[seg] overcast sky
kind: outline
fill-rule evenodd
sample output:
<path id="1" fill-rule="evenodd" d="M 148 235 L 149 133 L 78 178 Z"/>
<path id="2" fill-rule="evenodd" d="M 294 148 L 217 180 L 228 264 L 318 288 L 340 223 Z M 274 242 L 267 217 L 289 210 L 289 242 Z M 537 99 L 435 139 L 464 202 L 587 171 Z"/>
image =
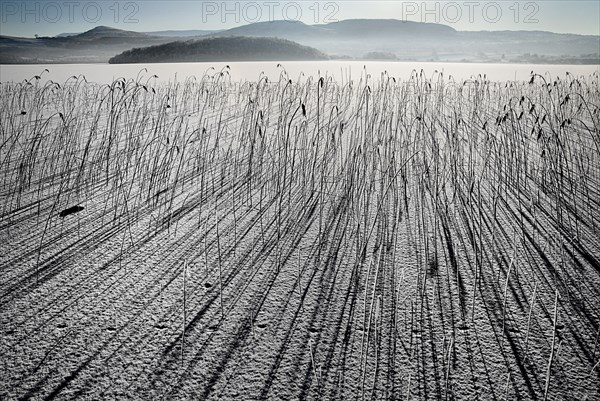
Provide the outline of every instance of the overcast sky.
<path id="1" fill-rule="evenodd" d="M 152 0 L 136 1 L 79 1 L 73 0 L 63 1 L 35 0 L 19 1 L 1 0 L 1 13 L 0 35 L 32 37 L 36 34 L 43 36 L 52 36 L 65 32 L 75 33 L 85 31 L 101 24 L 122 29 L 144 32 L 148 31 L 202 29 L 210 30 L 225 29 L 254 22 L 274 20 L 298 20 L 308 24 L 321 24 L 340 20 L 362 18 L 380 18 L 442 23 L 460 30 L 540 30 L 564 33 L 600 35 L 600 1 L 556 1 L 552 0 L 536 1 L 392 1 L 294 1 L 163 1 Z"/>

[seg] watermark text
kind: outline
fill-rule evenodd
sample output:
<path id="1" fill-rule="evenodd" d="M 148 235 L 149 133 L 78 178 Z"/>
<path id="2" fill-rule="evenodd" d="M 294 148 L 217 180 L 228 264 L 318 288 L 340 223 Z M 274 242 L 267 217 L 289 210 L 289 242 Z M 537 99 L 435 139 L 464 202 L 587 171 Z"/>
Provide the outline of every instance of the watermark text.
<path id="1" fill-rule="evenodd" d="M 23 1 L 19 2 L 3 1 L 0 5 L 1 22 L 5 24 L 9 22 L 34 23 L 52 23 L 65 22 L 74 23 L 82 20 L 88 23 L 97 23 L 102 20 L 118 23 L 139 23 L 138 15 L 140 8 L 138 2 L 126 1 L 106 2 L 102 1 L 82 2 L 75 1 L 53 2 L 39 2 Z"/>
<path id="2" fill-rule="evenodd" d="M 500 21 L 518 24 L 525 23 L 525 24 L 538 23 L 538 16 L 540 9 L 538 2 L 498 2 L 488 1 L 482 2 L 472 1 L 456 2 L 452 1 L 448 2 L 419 2 L 403 1 L 401 7 L 401 19 L 422 22 L 452 24 L 462 22 L 476 23 L 477 22 L 484 22 L 492 24 L 499 23 Z"/>
<path id="3" fill-rule="evenodd" d="M 303 2 L 288 1 L 282 2 L 274 1 L 252 2 L 231 2 L 203 1 L 201 14 L 203 23 L 210 23 L 219 22 L 224 24 L 233 23 L 253 23 L 261 21 L 274 21 L 278 20 L 291 21 L 309 21 L 315 24 L 337 22 L 340 5 L 336 2 Z"/>

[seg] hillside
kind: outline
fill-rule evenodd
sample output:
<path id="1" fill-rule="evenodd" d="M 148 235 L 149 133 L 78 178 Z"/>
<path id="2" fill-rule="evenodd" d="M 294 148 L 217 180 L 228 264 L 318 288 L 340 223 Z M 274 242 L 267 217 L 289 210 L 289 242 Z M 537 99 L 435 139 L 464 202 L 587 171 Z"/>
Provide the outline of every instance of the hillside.
<path id="1" fill-rule="evenodd" d="M 187 38 L 200 36 L 204 36 L 220 32 L 220 30 L 166 30 L 164 31 L 159 31 L 145 32 L 146 34 L 156 36 L 166 37 Z"/>
<path id="2" fill-rule="evenodd" d="M 148 46 L 170 42 L 173 38 L 154 36 L 142 33 L 117 29 L 103 26 L 99 26 L 86 32 L 69 36 L 29 38 L 8 37 L 0 35 L 0 64 L 35 64 L 58 63 L 106 63 L 108 59 L 116 54 L 135 47 Z"/>
<path id="3" fill-rule="evenodd" d="M 144 33 L 132 31 L 122 30 L 104 26 L 99 26 L 80 34 L 75 35 L 69 38 L 73 40 L 95 40 L 107 38 L 113 38 L 136 39 L 146 39 L 150 36 Z"/>
<path id="4" fill-rule="evenodd" d="M 191 30 L 183 31 L 160 31 L 143 33 L 100 26 L 86 32 L 69 36 L 32 38 L 19 38 L 0 35 L 0 64 L 19 63 L 104 63 L 114 56 L 132 49 L 167 44 L 176 40 L 183 41 L 211 38 L 250 37 L 258 38 L 271 37 L 295 42 L 300 45 L 311 47 L 336 59 L 362 59 L 369 55 L 386 55 L 386 59 L 396 59 L 402 61 L 456 61 L 497 63 L 501 62 L 595 64 L 599 63 L 600 36 L 588 35 L 562 34 L 540 31 L 458 31 L 446 25 L 385 19 L 352 19 L 327 24 L 309 25 L 296 21 L 278 21 L 254 23 L 221 31 Z M 231 47 L 221 50 L 214 46 L 208 53 L 202 53 L 201 60 L 263 60 L 254 52 Z M 196 60 L 195 56 L 187 55 L 186 60 Z M 190 50 L 189 45 L 183 45 L 186 51 Z M 174 49 L 181 45 L 168 45 Z M 225 42 L 209 42 L 215 44 Z"/>
<path id="5" fill-rule="evenodd" d="M 262 22 L 254 23 L 222 31 L 214 34 L 213 36 L 223 37 L 234 36 L 261 37 L 276 37 L 284 39 L 302 41 L 318 39 L 325 39 L 330 37 L 332 32 L 318 25 L 307 25 L 298 21 L 272 21 L 270 22 Z"/>
<path id="6" fill-rule="evenodd" d="M 523 62 L 544 63 L 558 63 L 565 62 L 593 64 L 598 62 L 598 52 L 600 48 L 600 36 L 567 34 L 538 31 L 459 31 L 442 24 L 413 22 L 390 19 L 353 19 L 318 25 L 307 25 L 300 22 L 280 21 L 255 23 L 217 33 L 213 36 L 241 35 L 246 36 L 272 36 L 295 41 L 303 45 L 314 47 L 319 50 L 333 56 L 349 56 L 353 58 L 363 58 L 366 53 L 386 53 L 397 56 L 397 60 L 431 61 Z"/>
<path id="7" fill-rule="evenodd" d="M 411 21 L 372 19 L 354 19 L 319 25 L 307 25 L 298 21 L 276 21 L 255 23 L 223 31 L 215 34 L 215 36 L 271 36 L 283 38 L 297 38 L 303 40 L 319 39 L 323 40 L 345 40 L 349 38 L 380 38 L 384 37 L 390 39 L 405 36 L 433 36 L 450 35 L 457 32 L 452 28 L 441 24 L 409 22 Z"/>
<path id="8" fill-rule="evenodd" d="M 238 37 L 209 38 L 200 40 L 178 41 L 156 46 L 152 46 L 144 48 L 136 48 L 124 52 L 110 59 L 108 63 L 115 64 L 123 63 L 162 62 L 192 62 L 215 61 L 274 61 L 309 60 L 319 60 L 328 59 L 326 55 L 315 49 L 286 40 L 273 38 Z"/>
<path id="9" fill-rule="evenodd" d="M 199 36 L 203 36 L 219 32 L 222 30 L 165 30 L 163 31 L 157 31 L 143 32 L 143 34 L 151 36 L 167 37 L 186 38 L 194 37 Z M 56 35 L 57 38 L 66 37 L 72 37 L 77 36 L 83 34 L 80 32 L 76 33 L 72 33 L 64 32 Z M 119 29 L 113 29 L 117 31 Z"/>

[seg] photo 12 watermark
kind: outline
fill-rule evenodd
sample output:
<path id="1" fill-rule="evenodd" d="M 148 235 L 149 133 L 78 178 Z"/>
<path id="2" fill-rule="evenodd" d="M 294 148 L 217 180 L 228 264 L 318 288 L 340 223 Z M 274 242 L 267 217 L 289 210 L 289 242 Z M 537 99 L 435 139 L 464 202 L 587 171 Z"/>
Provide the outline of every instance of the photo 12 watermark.
<path id="1" fill-rule="evenodd" d="M 281 20 L 286 21 L 303 21 L 307 23 L 324 24 L 339 21 L 340 3 L 333 1 L 319 1 L 315 2 L 301 1 L 229 1 L 169 2 L 165 1 L 159 3 L 160 7 L 170 8 L 177 7 L 182 11 L 195 16 L 198 23 L 231 25 Z M 93 24 L 100 23 L 139 23 L 140 8 L 149 3 L 155 6 L 159 2 L 129 1 L 2 1 L 0 10 L 2 23 L 75 23 L 84 22 Z"/>
<path id="2" fill-rule="evenodd" d="M 492 24 L 503 22 L 509 22 L 517 24 L 533 24 L 539 22 L 538 16 L 541 8 L 537 2 L 508 2 L 504 1 L 500 2 L 488 1 L 481 2 L 473 1 L 458 2 L 450 1 L 423 2 L 403 1 L 401 5 L 401 14 L 399 19 L 428 23 L 457 24 L 455 23 L 475 23 L 484 22 Z"/>
<path id="3" fill-rule="evenodd" d="M 218 22 L 224 24 L 254 23 L 267 21 L 271 22 L 279 20 L 286 21 L 303 21 L 316 24 L 324 24 L 339 21 L 338 17 L 340 10 L 340 3 L 329 1 L 325 2 L 289 1 L 280 2 L 274 1 L 254 2 L 256 1 L 202 1 L 201 20 L 204 23 L 213 23 Z"/>
<path id="4" fill-rule="evenodd" d="M 10 1 L 4 1 L 0 4 L 1 20 L 3 24 L 11 22 L 24 24 L 37 23 L 70 23 L 83 22 L 95 24 L 103 21 L 117 24 L 124 23 L 139 23 L 138 15 L 140 11 L 140 6 L 138 2 L 127 1 L 123 2 L 97 1 L 86 1 L 82 2 L 74 1 L 55 2 L 27 1 L 14 2 Z"/>
<path id="5" fill-rule="evenodd" d="M 243 23 L 247 24 L 264 21 L 302 21 L 307 23 L 322 24 L 337 22 L 341 19 L 341 10 L 347 5 L 352 4 L 352 9 L 356 11 L 364 8 L 365 16 L 384 1 L 334 1 L 320 2 L 298 1 L 202 1 L 201 22 L 207 23 L 238 24 Z M 531 24 L 539 22 L 540 6 L 538 2 L 526 1 L 509 2 L 505 1 L 466 1 L 462 2 L 448 1 L 398 1 L 395 5 L 394 11 L 386 17 L 395 19 L 419 22 L 449 24 L 483 22 L 493 24 L 500 22 L 522 24 Z"/>
<path id="6" fill-rule="evenodd" d="M 383 1 L 234 1 L 166 2 L 159 3 L 165 7 L 189 7 L 185 10 L 195 16 L 198 23 L 229 26 L 259 22 L 286 21 L 300 21 L 310 24 L 324 24 L 341 21 L 342 9 L 347 6 L 355 12 L 364 9 L 365 19 Z M 526 1 L 398 1 L 386 17 L 401 20 L 429 23 L 453 24 L 464 23 L 500 23 L 532 24 L 539 22 L 540 2 Z M 11 23 L 71 23 L 84 22 L 94 24 L 102 23 L 125 24 L 139 23 L 141 7 L 151 2 L 137 1 L 1 1 L 0 6 L 1 20 L 2 24 Z M 358 18 L 355 14 L 350 18 Z"/>

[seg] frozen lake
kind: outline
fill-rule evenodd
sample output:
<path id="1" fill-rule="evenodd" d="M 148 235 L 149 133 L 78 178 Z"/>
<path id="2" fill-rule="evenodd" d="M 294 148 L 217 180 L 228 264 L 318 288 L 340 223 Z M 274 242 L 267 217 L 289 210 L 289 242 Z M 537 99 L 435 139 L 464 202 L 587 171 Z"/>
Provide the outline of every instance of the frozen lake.
<path id="1" fill-rule="evenodd" d="M 156 73 L 160 78 L 148 91 L 131 81 L 121 86 L 71 81 L 67 84 L 0 84 L 0 266 L 0 365 L 0 399 L 134 399 L 279 400 L 364 399 L 600 400 L 597 345 L 600 337 L 600 213 L 597 190 L 600 186 L 597 107 L 600 103 L 597 67 L 535 66 L 536 73 L 551 74 L 552 91 L 541 78 L 529 84 L 530 66 L 423 63 L 368 63 L 369 82 L 345 83 L 365 75 L 362 62 L 285 63 L 292 84 L 276 81 L 282 70 L 274 63 L 231 63 L 232 79 L 198 79 L 212 64 L 154 64 L 143 73 L 142 84 Z M 121 76 L 135 79 L 144 65 L 54 65 L 42 77 L 60 82 L 77 73 L 99 83 Z M 2 80 L 31 78 L 46 66 L 1 66 Z M 302 71 L 310 76 L 329 73 L 336 81 L 311 79 L 310 86 L 297 78 Z M 492 83 L 460 81 L 472 74 L 486 74 Z M 375 83 L 383 69 L 397 79 Z M 262 71 L 276 84 L 257 84 Z M 414 69 L 427 75 L 416 84 Z M 436 70 L 444 72 L 444 85 L 439 85 Z M 226 64 L 214 63 L 216 74 Z"/>
<path id="2" fill-rule="evenodd" d="M 563 77 L 567 71 L 576 76 L 588 76 L 595 73 L 600 74 L 600 65 L 544 65 L 422 62 L 324 61 L 322 62 L 286 62 L 282 63 L 291 78 L 296 79 L 308 76 L 332 76 L 337 80 L 360 79 L 365 70 L 375 79 L 387 70 L 389 75 L 398 79 L 408 79 L 413 70 L 423 70 L 430 78 L 436 71 L 443 72 L 446 78 L 451 76 L 458 81 L 485 74 L 488 79 L 493 81 L 528 80 L 532 70 L 539 74 L 549 74 L 553 77 Z M 212 62 L 204 63 L 121 64 L 117 65 L 101 64 L 7 65 L 0 65 L 0 82 L 21 81 L 40 74 L 46 68 L 51 72 L 42 74 L 45 80 L 49 79 L 61 83 L 74 75 L 83 74 L 89 82 L 108 83 L 119 77 L 135 79 L 143 68 L 147 68 L 147 73 L 142 70 L 142 76 L 149 77 L 155 74 L 159 76 L 159 80 L 165 82 L 184 79 L 191 76 L 201 77 L 206 71 L 212 68 L 218 72 L 229 65 L 231 78 L 235 81 L 253 81 L 259 79 L 262 71 L 270 80 L 276 80 L 282 71 L 277 62 Z M 209 73 L 215 73 L 211 69 Z"/>

